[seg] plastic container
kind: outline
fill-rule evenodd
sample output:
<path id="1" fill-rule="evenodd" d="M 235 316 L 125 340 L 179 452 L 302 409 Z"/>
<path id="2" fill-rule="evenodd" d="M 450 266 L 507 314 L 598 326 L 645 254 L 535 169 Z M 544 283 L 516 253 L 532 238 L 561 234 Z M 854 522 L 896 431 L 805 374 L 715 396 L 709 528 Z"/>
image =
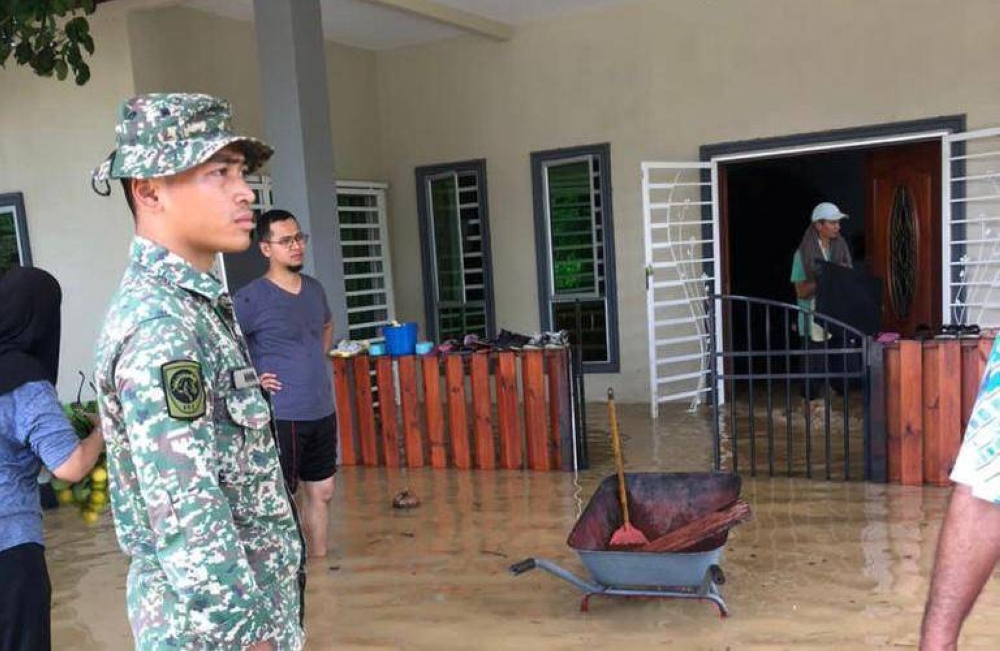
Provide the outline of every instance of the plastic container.
<path id="1" fill-rule="evenodd" d="M 391 356 L 414 355 L 415 349 L 417 338 L 417 324 L 414 322 L 408 322 L 395 326 L 383 326 L 381 330 L 385 340 L 386 352 Z"/>
<path id="2" fill-rule="evenodd" d="M 369 345 L 369 356 L 381 356 L 386 354 L 386 349 L 385 344 L 381 343 L 373 343 Z"/>
<path id="3" fill-rule="evenodd" d="M 434 346 L 433 342 L 427 341 L 422 341 L 416 343 L 415 351 L 417 355 L 425 355 L 430 353 L 434 351 Z"/>

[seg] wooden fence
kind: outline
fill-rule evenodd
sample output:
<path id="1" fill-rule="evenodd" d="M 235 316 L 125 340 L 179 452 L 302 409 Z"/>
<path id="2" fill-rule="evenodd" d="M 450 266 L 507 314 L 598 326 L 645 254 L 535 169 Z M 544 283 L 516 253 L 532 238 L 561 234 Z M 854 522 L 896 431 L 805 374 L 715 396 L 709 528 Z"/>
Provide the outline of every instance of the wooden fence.
<path id="1" fill-rule="evenodd" d="M 884 352 L 888 477 L 890 482 L 912 485 L 930 484 L 944 487 L 950 484 L 948 477 L 957 455 L 994 339 L 990 336 L 977 339 L 955 340 L 902 341 L 886 347 Z"/>
<path id="2" fill-rule="evenodd" d="M 569 350 L 551 350 L 437 354 L 423 356 L 373 357 L 364 354 L 349 358 L 333 358 L 337 419 L 343 465 L 410 467 L 549 470 L 572 469 L 575 440 L 572 431 Z"/>

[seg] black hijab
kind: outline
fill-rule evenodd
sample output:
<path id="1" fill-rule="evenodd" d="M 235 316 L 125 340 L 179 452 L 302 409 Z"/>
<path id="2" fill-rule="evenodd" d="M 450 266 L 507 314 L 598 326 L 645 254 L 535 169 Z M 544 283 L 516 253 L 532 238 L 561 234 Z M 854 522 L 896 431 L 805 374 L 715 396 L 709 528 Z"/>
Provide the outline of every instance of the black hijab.
<path id="1" fill-rule="evenodd" d="M 58 281 L 50 274 L 38 268 L 14 267 L 0 277 L 0 395 L 6 394 L 26 383 L 43 380 L 55 384 L 57 380 L 60 342 L 60 310 L 62 294 Z"/>

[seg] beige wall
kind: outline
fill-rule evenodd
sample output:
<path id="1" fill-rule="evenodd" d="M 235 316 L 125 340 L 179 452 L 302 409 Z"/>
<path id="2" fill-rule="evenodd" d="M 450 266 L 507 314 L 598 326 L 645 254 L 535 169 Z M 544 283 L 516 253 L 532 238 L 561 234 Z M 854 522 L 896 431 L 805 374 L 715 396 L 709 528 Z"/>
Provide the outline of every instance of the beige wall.
<path id="1" fill-rule="evenodd" d="M 647 400 L 648 382 L 639 166 L 642 160 L 695 160 L 701 144 L 832 129 L 966 112 L 970 128 L 1000 124 L 1000 93 L 993 70 L 1000 51 L 1000 5 L 992 0 L 827 0 L 809 3 L 798 0 L 651 0 L 520 27 L 506 44 L 468 37 L 378 54 L 378 91 L 383 153 L 391 186 L 391 219 L 397 310 L 405 318 L 422 314 L 422 288 L 419 274 L 419 255 L 413 167 L 475 157 L 487 159 L 498 326 L 530 331 L 538 326 L 529 155 L 531 151 L 601 142 L 611 143 L 622 360 L 621 374 L 587 378 L 593 396 L 613 384 L 622 400 Z"/>
<path id="2" fill-rule="evenodd" d="M 704 144 L 966 112 L 970 128 L 1000 124 L 1000 95 L 991 70 L 1000 50 L 1000 6 L 992 0 L 825 0 L 805 3 L 800 0 L 652 0 L 518 27 L 512 41 L 501 43 L 471 37 L 378 53 L 329 44 L 327 58 L 337 173 L 341 178 L 389 180 L 392 253 L 399 316 L 422 317 L 422 292 L 413 171 L 415 166 L 476 158 L 487 159 L 498 325 L 529 332 L 538 326 L 529 153 L 537 150 L 604 142 L 611 143 L 622 360 L 621 374 L 587 378 L 594 396 L 611 383 L 622 400 L 641 401 L 648 395 L 639 172 L 641 160 L 692 160 Z M 106 201 L 89 192 L 88 170 L 108 153 L 116 105 L 134 90 L 202 89 L 234 100 L 237 125 L 259 135 L 263 129 L 252 25 L 180 8 L 145 9 L 126 19 L 129 2 L 104 4 L 93 25 L 98 46 L 92 81 L 84 88 L 39 78 L 12 66 L 0 73 L 0 192 L 24 191 L 35 260 L 61 277 L 66 294 L 62 391 L 70 390 L 76 368 L 90 369 L 92 348 L 105 305 L 120 276 L 131 225 L 118 193 Z"/>
<path id="3" fill-rule="evenodd" d="M 219 17 L 197 10 L 178 7 L 169 7 L 135 12 L 129 17 L 129 38 L 132 54 L 136 92 L 159 92 L 186 91 L 203 92 L 227 98 L 234 105 L 234 127 L 257 137 L 265 137 L 256 40 L 253 23 Z M 381 180 L 376 102 L 376 61 L 374 53 L 328 42 L 326 46 L 326 65 L 336 174 L 339 178 L 354 180 Z"/>
<path id="4" fill-rule="evenodd" d="M 90 171 L 107 156 L 112 147 L 116 105 L 133 90 L 124 5 L 117 3 L 102 7 L 91 23 L 97 49 L 91 61 L 92 79 L 82 89 L 71 82 L 37 78 L 32 72 L 10 64 L 0 71 L 0 192 L 23 192 L 34 264 L 51 272 L 59 279 L 63 291 L 62 350 L 58 391 L 65 399 L 75 395 L 78 369 L 92 372 L 93 350 L 106 307 L 123 270 L 133 223 L 118 194 L 108 200 L 91 192 Z"/>

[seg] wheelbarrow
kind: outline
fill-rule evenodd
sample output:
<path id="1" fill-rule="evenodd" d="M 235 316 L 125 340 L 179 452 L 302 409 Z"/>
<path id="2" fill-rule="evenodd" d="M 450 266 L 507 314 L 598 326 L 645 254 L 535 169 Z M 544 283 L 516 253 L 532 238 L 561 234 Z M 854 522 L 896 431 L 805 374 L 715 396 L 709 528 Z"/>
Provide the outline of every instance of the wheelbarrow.
<path id="1" fill-rule="evenodd" d="M 718 589 L 726 580 L 720 562 L 728 531 L 706 540 L 690 551 L 665 553 L 608 550 L 607 546 L 613 533 L 623 522 L 617 494 L 617 478 L 613 474 L 601 482 L 569 535 L 567 543 L 578 555 L 592 578 L 587 580 L 544 558 L 528 558 L 510 566 L 509 571 L 516 576 L 537 568 L 569 582 L 584 592 L 579 610 L 587 612 L 591 596 L 696 599 L 715 603 L 722 618 L 728 615 L 728 608 Z M 738 499 L 741 485 L 740 477 L 724 473 L 626 473 L 631 521 L 652 540 L 695 519 L 725 507 Z"/>

